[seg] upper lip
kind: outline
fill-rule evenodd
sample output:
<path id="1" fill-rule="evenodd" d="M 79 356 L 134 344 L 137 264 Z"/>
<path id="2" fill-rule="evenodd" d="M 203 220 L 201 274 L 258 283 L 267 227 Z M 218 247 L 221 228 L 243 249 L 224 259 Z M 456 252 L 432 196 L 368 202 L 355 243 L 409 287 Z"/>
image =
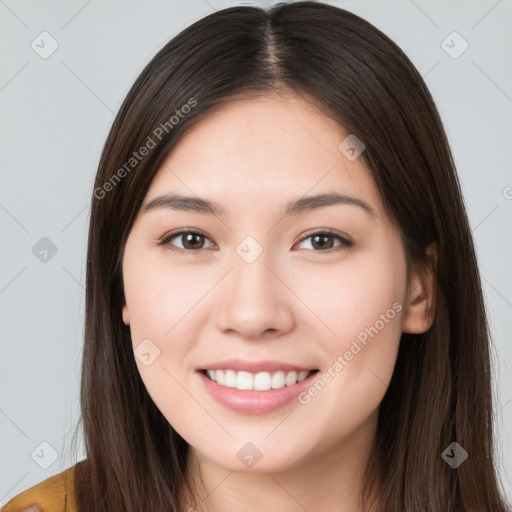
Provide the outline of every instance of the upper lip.
<path id="1" fill-rule="evenodd" d="M 314 370 L 314 368 L 291 364 L 286 362 L 266 360 L 260 361 L 246 361 L 239 359 L 230 359 L 209 364 L 197 367 L 196 370 L 204 370 L 231 369 L 237 371 L 246 371 L 252 373 L 267 371 L 268 372 L 281 370 L 290 371 L 298 371 L 296 372 Z"/>

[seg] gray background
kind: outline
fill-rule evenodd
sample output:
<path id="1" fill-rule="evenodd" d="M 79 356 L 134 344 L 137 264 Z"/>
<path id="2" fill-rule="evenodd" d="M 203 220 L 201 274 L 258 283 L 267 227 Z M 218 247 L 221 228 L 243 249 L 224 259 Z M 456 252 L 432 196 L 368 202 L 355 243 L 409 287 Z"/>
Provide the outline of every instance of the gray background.
<path id="1" fill-rule="evenodd" d="M 76 0 L 70 1 L 0 0 L 1 45 L 0 78 L 1 159 L 0 220 L 1 229 L 0 272 L 1 357 L 0 362 L 0 506 L 27 488 L 74 464 L 69 452 L 71 432 L 78 418 L 79 373 L 84 315 L 85 260 L 90 196 L 100 151 L 115 114 L 132 83 L 152 56 L 173 36 L 193 22 L 217 9 L 240 4 L 236 2 L 210 0 L 176 1 L 134 1 Z M 510 340 L 512 310 L 511 231 L 512 205 L 511 143 L 512 107 L 512 1 L 364 0 L 328 2 L 363 16 L 393 39 L 408 55 L 425 78 L 440 111 L 454 153 L 477 249 L 494 344 L 497 442 L 501 457 L 499 470 L 507 496 L 512 499 L 512 381 L 510 374 L 512 351 Z M 59 46 L 47 59 L 40 55 L 51 50 L 52 38 Z"/>

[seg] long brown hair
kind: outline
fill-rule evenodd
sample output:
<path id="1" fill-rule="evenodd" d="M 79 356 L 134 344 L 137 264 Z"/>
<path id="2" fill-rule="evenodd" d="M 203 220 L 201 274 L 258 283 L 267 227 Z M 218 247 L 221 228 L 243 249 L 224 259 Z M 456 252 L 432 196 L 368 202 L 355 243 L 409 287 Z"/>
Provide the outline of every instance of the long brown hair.
<path id="1" fill-rule="evenodd" d="M 169 424 L 150 398 L 136 368 L 128 326 L 123 325 L 121 313 L 124 300 L 121 262 L 127 237 L 151 182 L 163 159 L 193 124 L 232 99 L 286 90 L 307 98 L 365 143 L 363 157 L 379 190 L 388 215 L 401 230 L 408 263 L 428 264 L 426 248 L 435 241 L 438 253 L 435 269 L 435 322 L 425 334 L 403 334 L 393 376 L 379 410 L 378 429 L 365 480 L 364 502 L 377 487 L 380 512 L 451 511 L 507 511 L 495 471 L 489 334 L 474 246 L 452 155 L 436 106 L 420 74 L 399 47 L 370 23 L 345 10 L 317 2 L 295 2 L 270 8 L 232 7 L 214 13 L 194 23 L 168 42 L 146 66 L 125 98 L 103 148 L 92 196 L 87 258 L 86 311 L 81 388 L 81 417 L 87 458 L 76 466 L 76 494 L 80 512 L 127 512 L 180 510 L 185 489 L 191 493 L 195 487 L 184 479 L 189 445 Z M 470 456 L 455 470 L 443 460 L 442 452 L 456 441 Z M 133 156 L 145 145 L 145 157 Z"/>

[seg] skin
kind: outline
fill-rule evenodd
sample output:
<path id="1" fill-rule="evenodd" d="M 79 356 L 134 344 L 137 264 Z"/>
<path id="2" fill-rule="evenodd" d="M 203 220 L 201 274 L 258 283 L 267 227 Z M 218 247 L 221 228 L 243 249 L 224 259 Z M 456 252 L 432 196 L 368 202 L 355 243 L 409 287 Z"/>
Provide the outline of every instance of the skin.
<path id="1" fill-rule="evenodd" d="M 361 157 L 351 162 L 337 147 L 349 133 L 298 95 L 271 95 L 229 103 L 191 128 L 163 162 L 146 195 L 144 206 L 157 195 L 174 192 L 215 200 L 226 208 L 225 217 L 160 208 L 138 215 L 127 241 L 122 265 L 126 303 L 122 312 L 124 324 L 129 325 L 134 349 L 148 337 L 161 353 L 148 367 L 136 359 L 141 377 L 152 399 L 171 425 L 190 444 L 189 476 L 201 474 L 215 510 L 262 511 L 271 503 L 274 511 L 289 512 L 301 509 L 358 512 L 363 469 L 371 455 L 371 445 L 376 433 L 378 409 L 391 378 L 402 332 L 421 333 L 433 323 L 426 310 L 433 300 L 433 281 L 415 268 L 407 282 L 405 255 L 399 232 L 386 215 L 378 191 Z M 234 412 L 219 405 L 204 389 L 194 368 L 233 357 L 255 360 L 276 359 L 326 371 L 366 327 L 372 326 L 396 301 L 403 307 L 307 405 L 296 400 L 276 411 L 255 415 Z M 283 216 L 283 207 L 290 199 L 336 190 L 368 202 L 378 216 L 374 219 L 356 205 L 334 205 L 304 214 Z M 206 234 L 187 246 L 185 236 L 172 238 L 175 248 L 199 247 L 199 251 L 180 254 L 156 243 L 171 231 L 191 227 Z M 335 236 L 324 241 L 335 251 L 327 253 L 310 238 L 302 238 L 329 228 L 354 241 L 353 248 L 343 247 Z M 250 234 L 264 250 L 250 265 L 237 254 L 236 248 Z M 252 468 L 245 467 L 236 454 L 247 442 L 253 443 L 263 456 Z M 204 511 L 201 496 L 186 505 Z"/>

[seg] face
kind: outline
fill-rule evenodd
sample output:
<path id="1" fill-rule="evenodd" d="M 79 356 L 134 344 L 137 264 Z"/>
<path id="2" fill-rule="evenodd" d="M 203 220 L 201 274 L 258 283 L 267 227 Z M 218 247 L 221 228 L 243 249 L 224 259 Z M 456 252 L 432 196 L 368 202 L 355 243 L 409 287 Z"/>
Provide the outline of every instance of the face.
<path id="1" fill-rule="evenodd" d="M 422 282 L 407 282 L 405 256 L 399 233 L 385 214 L 379 193 L 363 161 L 350 147 L 349 133 L 298 96 L 269 96 L 230 103 L 192 127 L 169 154 L 153 180 L 128 238 L 123 259 L 125 303 L 121 316 L 130 329 L 137 365 L 143 382 L 160 411 L 200 458 L 233 471 L 280 471 L 370 442 L 375 432 L 378 408 L 393 373 L 401 332 L 420 332 L 428 328 L 421 313 Z M 218 211 L 186 200 L 165 201 L 170 195 L 201 199 L 217 204 Z M 201 369 L 226 369 L 230 371 L 210 373 L 218 382 L 209 379 Z M 331 200 L 311 199 L 322 194 L 332 195 Z M 296 384 L 310 370 L 318 370 Z M 260 391 L 250 390 L 255 381 Z"/>

